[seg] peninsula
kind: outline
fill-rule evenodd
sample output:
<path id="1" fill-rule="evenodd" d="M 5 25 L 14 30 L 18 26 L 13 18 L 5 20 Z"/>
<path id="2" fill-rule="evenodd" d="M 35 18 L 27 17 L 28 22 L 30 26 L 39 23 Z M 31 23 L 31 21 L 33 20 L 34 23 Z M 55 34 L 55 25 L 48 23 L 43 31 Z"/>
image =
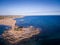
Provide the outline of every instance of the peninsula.
<path id="1" fill-rule="evenodd" d="M 8 25 L 12 27 L 13 28 L 5 31 L 4 32 L 2 35 L 3 39 L 7 41 L 7 42 L 11 44 L 15 44 L 19 42 L 24 39 L 32 37 L 34 35 L 38 35 L 40 33 L 40 29 L 39 28 L 35 28 L 35 27 L 31 25 L 31 26 L 24 28 L 26 27 L 20 27 L 22 26 L 19 27 L 15 25 L 16 21 L 17 20 L 13 20 L 13 18 L 8 18 L 10 17 L 6 18 L 0 20 L 0 24 Z M 16 18 L 16 17 L 15 16 L 15 18 Z M 17 16 L 17 18 L 18 18 L 18 17 Z"/>

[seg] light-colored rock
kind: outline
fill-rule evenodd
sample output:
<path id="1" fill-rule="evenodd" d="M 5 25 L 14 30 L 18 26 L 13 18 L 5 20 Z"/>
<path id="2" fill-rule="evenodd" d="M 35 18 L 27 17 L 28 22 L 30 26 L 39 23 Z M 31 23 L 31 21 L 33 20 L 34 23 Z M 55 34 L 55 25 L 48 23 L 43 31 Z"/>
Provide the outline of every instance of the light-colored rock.
<path id="1" fill-rule="evenodd" d="M 36 30 L 31 30 L 28 28 L 22 28 L 22 30 L 16 31 L 17 30 L 12 30 L 6 31 L 2 34 L 3 38 L 9 42 L 9 43 L 13 44 L 18 42 L 24 39 L 32 37 L 34 35 L 36 35 L 40 33 L 40 29 L 39 31 L 37 27 Z"/>
<path id="2" fill-rule="evenodd" d="M 17 21 L 10 18 L 7 18 L 5 19 L 0 20 L 0 24 L 7 25 L 12 27 L 13 30 L 14 28 L 16 22 Z"/>
<path id="3" fill-rule="evenodd" d="M 12 29 L 13 31 L 15 26 L 16 20 L 13 19 L 16 18 L 23 18 L 25 16 L 0 16 L 1 17 L 5 17 L 2 19 L 0 19 L 0 24 L 7 25 L 12 27 Z"/>
<path id="4" fill-rule="evenodd" d="M 11 18 L 0 19 L 2 20 L 0 20 L 0 24 L 8 25 L 12 27 L 12 29 L 5 31 L 4 32 L 2 35 L 2 36 L 5 40 L 11 44 L 14 44 L 24 39 L 32 37 L 34 35 L 36 35 L 40 33 L 40 30 L 37 28 L 35 28 L 32 26 L 25 28 L 20 28 L 19 30 L 15 30 L 15 28 L 19 28 L 15 26 L 16 21 L 12 19 L 12 18 L 16 18 L 14 17 Z M 23 21 L 23 20 L 22 19 L 22 21 Z"/>

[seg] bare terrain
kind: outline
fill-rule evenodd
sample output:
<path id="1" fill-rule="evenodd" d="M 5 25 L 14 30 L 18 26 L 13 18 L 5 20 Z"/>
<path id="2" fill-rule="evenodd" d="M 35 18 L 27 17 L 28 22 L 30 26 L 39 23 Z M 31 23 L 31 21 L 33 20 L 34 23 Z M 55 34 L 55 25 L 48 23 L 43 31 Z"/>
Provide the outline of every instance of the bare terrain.
<path id="1" fill-rule="evenodd" d="M 18 29 L 14 29 L 16 28 L 15 24 L 16 22 L 17 21 L 12 19 L 17 18 L 19 17 L 17 16 L 14 17 L 14 16 L 7 17 L 9 16 L 2 18 L 0 20 L 0 24 L 7 25 L 12 27 L 12 29 L 5 31 L 4 32 L 2 35 L 4 40 L 5 40 L 11 44 L 14 44 L 21 41 L 21 40 L 32 37 L 34 35 L 36 35 L 40 33 L 40 29 L 39 28 L 35 28 L 32 26 L 25 28 L 23 27 Z M 22 17 L 20 16 L 20 18 L 24 18 Z M 19 27 L 17 27 L 17 28 L 18 28 Z"/>

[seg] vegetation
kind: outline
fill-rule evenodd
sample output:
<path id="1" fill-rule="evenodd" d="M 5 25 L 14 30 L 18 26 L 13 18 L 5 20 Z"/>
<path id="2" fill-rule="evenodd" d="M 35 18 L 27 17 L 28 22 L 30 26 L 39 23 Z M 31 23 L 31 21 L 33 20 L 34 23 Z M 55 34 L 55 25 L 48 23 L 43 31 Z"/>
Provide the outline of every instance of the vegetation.
<path id="1" fill-rule="evenodd" d="M 4 19 L 4 16 L 0 16 L 0 19 Z"/>
<path id="2" fill-rule="evenodd" d="M 22 30 L 22 28 L 17 27 L 19 28 L 14 28 L 15 32 L 16 31 Z"/>
<path id="3" fill-rule="evenodd" d="M 8 15 L 10 16 L 0 16 L 0 19 L 9 18 L 20 18 L 24 16 L 12 16 Z"/>

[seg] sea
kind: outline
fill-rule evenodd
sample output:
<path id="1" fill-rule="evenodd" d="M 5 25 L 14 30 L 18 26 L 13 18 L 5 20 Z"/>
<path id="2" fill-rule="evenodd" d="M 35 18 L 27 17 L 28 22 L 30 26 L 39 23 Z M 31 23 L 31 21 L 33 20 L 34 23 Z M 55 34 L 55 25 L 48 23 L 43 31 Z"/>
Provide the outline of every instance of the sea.
<path id="1" fill-rule="evenodd" d="M 36 28 L 41 28 L 41 32 L 36 39 L 37 40 L 32 39 L 29 41 L 30 42 L 25 45 L 60 45 L 60 16 L 58 15 L 59 16 L 55 15 L 57 16 L 26 16 L 22 18 L 17 18 L 13 19 L 16 20 L 16 25 L 25 27 L 34 26 Z M 1 36 L 5 30 L 8 30 L 12 28 L 9 26 L 0 24 L 0 34 Z M 2 43 L 4 43 L 4 41 L 2 41 L 2 37 L 0 36 L 0 44 L 2 45 L 6 45 Z"/>

